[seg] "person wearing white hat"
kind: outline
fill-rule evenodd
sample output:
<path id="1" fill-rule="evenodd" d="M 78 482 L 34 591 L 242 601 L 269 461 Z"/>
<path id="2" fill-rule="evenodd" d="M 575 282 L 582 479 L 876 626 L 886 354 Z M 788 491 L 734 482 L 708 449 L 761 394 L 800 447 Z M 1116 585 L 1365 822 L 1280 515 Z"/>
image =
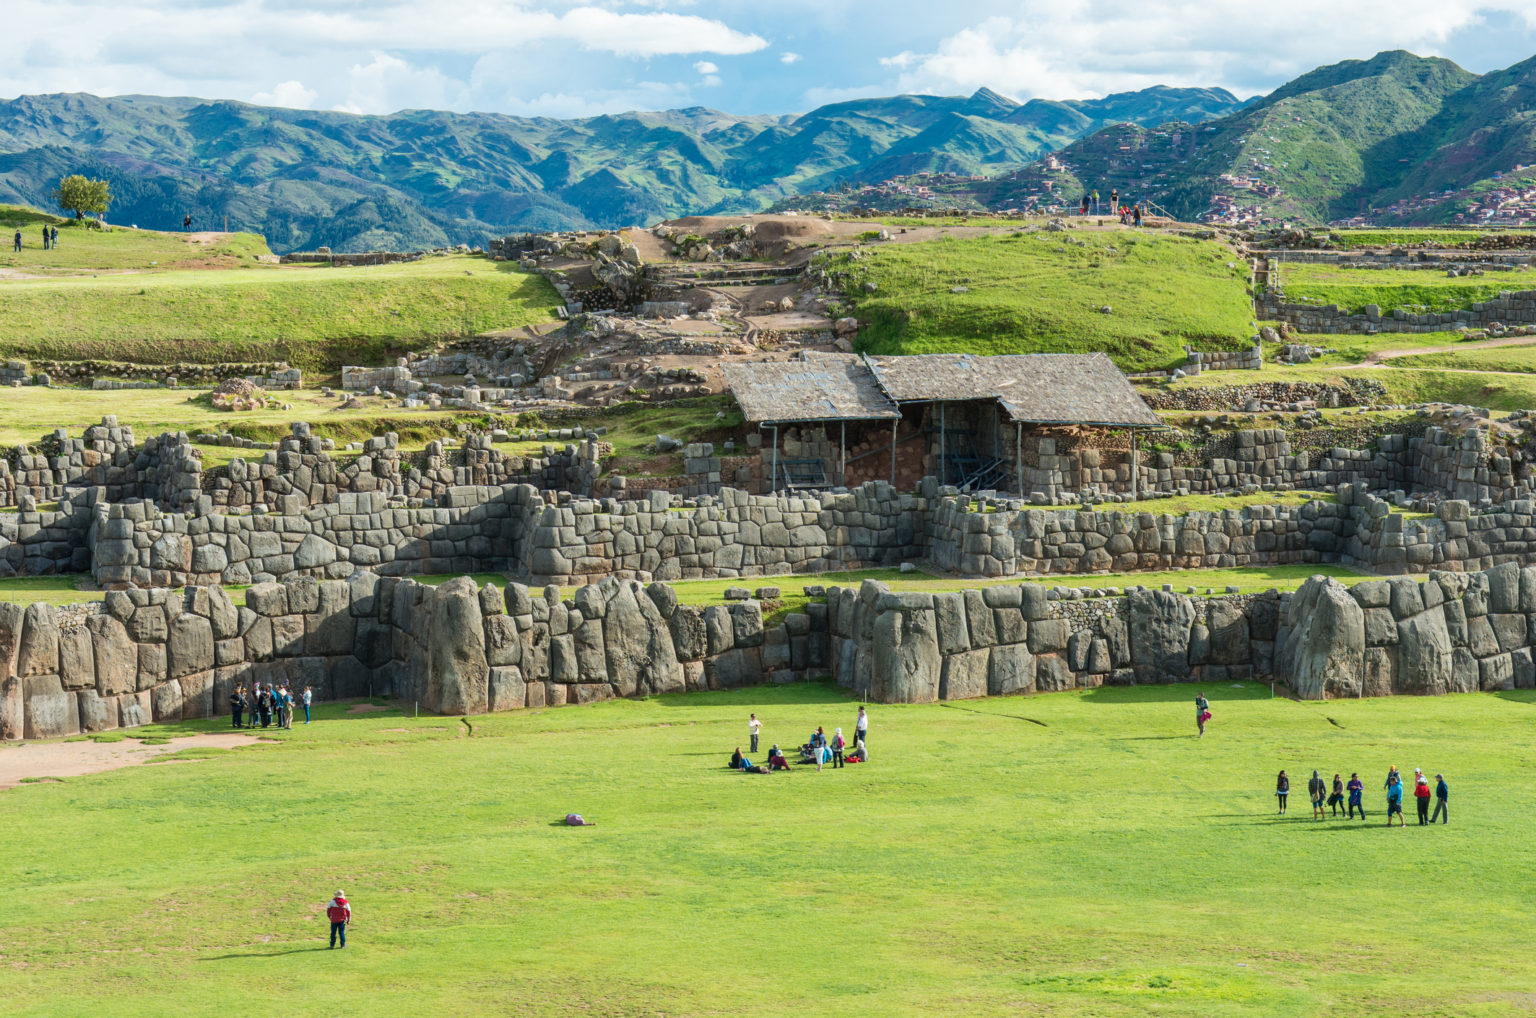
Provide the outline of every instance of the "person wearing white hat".
<path id="1" fill-rule="evenodd" d="M 331 926 L 330 939 L 330 948 L 335 949 L 339 937 L 341 949 L 346 947 L 346 929 L 350 922 L 352 915 L 349 903 L 343 892 L 339 889 L 327 906 L 326 913 Z"/>
<path id="2" fill-rule="evenodd" d="M 844 756 L 844 751 L 846 743 L 840 727 L 835 729 L 835 733 L 831 743 L 833 763 L 834 769 L 845 767 Z"/>

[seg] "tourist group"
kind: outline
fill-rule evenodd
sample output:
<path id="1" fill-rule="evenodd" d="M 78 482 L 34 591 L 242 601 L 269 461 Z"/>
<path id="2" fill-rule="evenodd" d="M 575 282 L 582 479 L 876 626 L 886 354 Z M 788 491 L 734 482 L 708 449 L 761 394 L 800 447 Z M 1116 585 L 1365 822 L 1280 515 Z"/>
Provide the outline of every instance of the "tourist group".
<path id="1" fill-rule="evenodd" d="M 237 728 L 257 728 L 268 728 L 275 723 L 276 727 L 291 729 L 296 699 L 286 682 L 280 687 L 256 683 L 248 694 L 243 685 L 237 686 L 230 696 L 232 727 Z M 311 721 L 312 688 L 306 686 L 298 703 L 303 709 L 306 725 Z M 242 724 L 243 717 L 248 713 L 249 724 Z"/>
<path id="2" fill-rule="evenodd" d="M 820 725 L 811 734 L 808 741 L 799 747 L 799 763 L 816 767 L 820 772 L 826 764 L 839 769 L 846 764 L 868 762 L 868 716 L 865 708 L 861 706 L 855 719 L 853 741 L 846 739 L 841 728 L 835 728 L 830 739 Z M 792 768 L 777 743 L 769 748 L 767 765 L 753 763 L 751 757 L 758 753 L 761 735 L 762 723 L 754 714 L 750 715 L 748 724 L 750 745 L 748 754 L 744 754 L 738 745 L 730 759 L 729 768 L 747 773 L 770 773 Z"/>
<path id="3" fill-rule="evenodd" d="M 1347 785 L 1338 772 L 1333 776 L 1331 787 L 1315 769 L 1307 787 L 1313 810 L 1313 819 L 1327 819 L 1330 806 L 1334 817 L 1340 816 L 1348 795 L 1346 819 L 1352 819 L 1358 810 L 1359 818 L 1365 820 L 1363 801 L 1364 784 L 1357 773 L 1352 773 Z M 1414 770 L 1414 794 L 1419 825 L 1429 825 L 1435 822 L 1448 823 L 1448 786 L 1442 774 L 1435 774 L 1436 784 L 1432 793 L 1428 778 L 1419 767 Z M 1390 768 L 1383 786 L 1387 797 L 1387 825 L 1391 826 L 1395 815 L 1400 827 L 1405 825 L 1403 810 L 1404 781 L 1395 765 Z M 1286 771 L 1281 770 L 1277 778 L 1275 794 L 1278 802 L 1277 814 L 1286 815 L 1290 781 Z M 1437 800 L 1432 816 L 1430 810 L 1430 797 Z"/>

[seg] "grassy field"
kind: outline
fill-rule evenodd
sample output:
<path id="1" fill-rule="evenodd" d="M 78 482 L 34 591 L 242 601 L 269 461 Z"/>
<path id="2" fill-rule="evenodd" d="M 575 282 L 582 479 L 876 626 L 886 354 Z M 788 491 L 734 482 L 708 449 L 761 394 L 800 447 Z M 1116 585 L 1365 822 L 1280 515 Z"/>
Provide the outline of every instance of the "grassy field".
<path id="1" fill-rule="evenodd" d="M 862 348 L 874 353 L 917 353 L 967 351 L 981 354 L 1104 351 L 1124 370 L 1160 368 L 1183 362 L 1185 342 L 1206 349 L 1245 347 L 1253 332 L 1246 263 L 1220 244 L 1157 234 L 1092 233 L 1004 235 L 877 246 L 856 261 L 845 255 L 833 256 L 830 267 L 850 274 L 846 290 L 855 302 L 857 315 L 871 322 L 859 339 Z M 874 294 L 865 294 L 865 284 L 876 286 Z"/>
<path id="2" fill-rule="evenodd" d="M 162 1018 L 236 1009 L 241 1015 L 726 1015 L 808 1011 L 878 1015 L 1501 1016 L 1528 1014 L 1536 982 L 1531 814 L 1532 692 L 1296 704 L 1251 683 L 1206 688 L 1215 716 L 1206 739 L 1193 739 L 1192 686 L 1131 688 L 871 710 L 871 764 L 746 776 L 723 767 L 751 711 L 765 720 L 764 742 L 796 747 L 816 725 L 849 727 L 856 705 L 817 684 L 679 696 L 459 720 L 321 707 L 317 722 L 235 750 L 190 749 L 163 763 L 0 791 L 7 826 L 0 929 L 9 1015 Z M 1447 774 L 1456 804 L 1450 826 L 1386 830 L 1379 784 L 1389 764 Z M 1304 800 L 1278 818 L 1271 789 L 1282 766 L 1299 788 L 1311 769 L 1363 776 L 1370 821 L 1312 821 Z M 326 951 L 322 906 L 337 887 L 352 899 L 355 921 L 346 951 Z M 222 727 L 217 721 L 158 727 L 149 736 Z M 555 821 L 575 810 L 599 826 L 567 830 Z"/>
<path id="3" fill-rule="evenodd" d="M 1448 245 L 1470 243 L 1485 235 L 1482 231 L 1450 229 L 1404 229 L 1358 229 L 1330 231 L 1330 235 L 1341 245 L 1348 248 L 1399 246 L 1421 246 L 1429 243 Z"/>
<path id="4" fill-rule="evenodd" d="M 264 238 L 254 233 L 187 234 L 152 231 L 113 226 L 100 230 L 86 228 L 86 224 L 15 205 L 0 205 L 0 269 L 28 275 L 72 275 L 84 272 L 142 269 L 221 269 L 255 266 L 259 257 L 271 255 Z M 41 228 L 44 223 L 59 228 L 59 246 L 45 251 L 42 246 Z M 12 246 L 13 234 L 19 228 L 23 234 L 23 251 L 14 253 Z"/>
<path id="5" fill-rule="evenodd" d="M 1495 411 L 1511 411 L 1536 406 L 1536 377 L 1525 378 L 1518 375 L 1386 366 L 1341 372 L 1336 364 L 1294 366 L 1267 365 L 1255 378 L 1235 379 L 1230 372 L 1211 372 L 1171 383 L 1174 388 L 1220 387 L 1257 381 L 1296 382 L 1320 382 L 1341 385 L 1345 376 L 1380 382 L 1387 390 L 1386 403 L 1444 402 L 1486 407 Z"/>
<path id="6" fill-rule="evenodd" d="M 1467 370 L 1528 373 L 1536 371 L 1536 345 L 1524 346 L 1513 346 L 1416 355 L 1394 359 L 1390 362 L 1394 367 L 1430 369 L 1435 368 L 1453 368 Z"/>
<path id="7" fill-rule="evenodd" d="M 470 256 L 443 256 L 406 264 L 362 267 L 266 267 L 220 271 L 184 270 L 0 281 L 0 317 L 29 324 L 0 338 L 0 355 L 62 360 L 103 359 L 148 363 L 283 360 L 310 370 L 335 368 L 344 363 L 373 364 L 396 352 L 427 346 L 444 338 L 549 321 L 559 296 L 543 278 Z"/>
<path id="8" fill-rule="evenodd" d="M 1481 277 L 1449 277 L 1438 271 L 1402 269 L 1372 270 L 1321 264 L 1281 263 L 1281 285 L 1288 300 L 1321 305 L 1335 304 L 1349 313 L 1362 313 L 1366 305 L 1378 305 L 1384 315 L 1399 308 L 1415 311 L 1446 311 L 1469 308 L 1475 302 L 1492 299 L 1502 291 L 1536 289 L 1536 268 L 1494 273 Z"/>

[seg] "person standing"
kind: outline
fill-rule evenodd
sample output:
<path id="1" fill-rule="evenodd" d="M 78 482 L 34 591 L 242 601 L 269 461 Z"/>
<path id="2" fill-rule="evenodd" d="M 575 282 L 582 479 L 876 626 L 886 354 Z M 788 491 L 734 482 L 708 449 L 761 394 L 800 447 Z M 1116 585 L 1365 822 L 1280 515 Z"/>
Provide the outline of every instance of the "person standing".
<path id="1" fill-rule="evenodd" d="M 1326 797 L 1327 787 L 1325 781 L 1321 779 L 1319 771 L 1315 770 L 1308 784 L 1309 797 L 1313 808 L 1313 819 L 1322 819 L 1327 817 L 1324 803 Z"/>
<path id="2" fill-rule="evenodd" d="M 330 948 L 335 949 L 339 937 L 341 949 L 346 947 L 346 932 L 352 916 L 349 902 L 342 891 L 338 890 L 333 898 L 328 904 L 326 913 L 331 926 L 330 933 Z"/>
<path id="3" fill-rule="evenodd" d="M 1096 215 L 1099 210 L 1099 192 L 1094 188 L 1092 195 L 1093 209 Z"/>
<path id="4" fill-rule="evenodd" d="M 868 717 L 865 708 L 860 706 L 856 720 L 855 727 L 855 741 L 867 743 Z"/>
<path id="5" fill-rule="evenodd" d="M 748 723 L 750 743 L 750 751 L 755 755 L 758 751 L 761 725 L 761 721 L 757 719 L 755 713 L 750 714 Z"/>
<path id="6" fill-rule="evenodd" d="M 1208 702 L 1202 692 L 1197 694 L 1195 702 L 1197 717 L 1198 738 L 1202 738 L 1205 730 L 1205 723 L 1210 717 Z"/>
<path id="7" fill-rule="evenodd" d="M 1085 192 L 1082 196 L 1080 214 L 1085 216 L 1088 214 L 1089 204 L 1089 195 Z"/>
<path id="8" fill-rule="evenodd" d="M 1363 807 L 1363 783 L 1356 772 L 1352 772 L 1352 776 L 1347 786 L 1348 794 L 1348 818 L 1353 818 L 1358 808 L 1361 821 L 1365 820 L 1365 813 Z"/>
<path id="9" fill-rule="evenodd" d="M 309 724 L 311 720 L 312 687 L 306 686 L 302 699 L 306 719 L 305 724 Z"/>
<path id="10" fill-rule="evenodd" d="M 1431 820 L 1431 824 L 1438 820 L 1443 824 L 1448 823 L 1448 786 L 1444 779 L 1442 774 L 1436 774 L 1437 783 L 1435 790 L 1436 803 Z"/>
<path id="11" fill-rule="evenodd" d="M 1286 772 L 1282 769 L 1277 777 L 1276 792 L 1278 803 L 1278 814 L 1286 814 L 1288 796 L 1290 784 Z"/>
<path id="12" fill-rule="evenodd" d="M 264 688 L 258 682 L 257 686 L 256 704 L 259 715 L 260 725 L 264 729 L 270 725 L 271 719 L 271 699 L 270 684 Z"/>
<path id="13" fill-rule="evenodd" d="M 45 251 L 50 249 L 50 240 L 48 227 L 46 225 L 42 227 L 42 232 L 43 248 Z"/>
<path id="14" fill-rule="evenodd" d="M 1391 819 L 1395 814 L 1399 819 L 1399 827 L 1406 826 L 1402 814 L 1402 796 L 1403 792 L 1401 778 L 1395 765 L 1390 768 L 1385 787 L 1387 792 L 1387 826 L 1391 826 Z"/>
<path id="15" fill-rule="evenodd" d="M 1133 224 L 1135 228 L 1141 228 L 1143 215 L 1139 203 L 1133 207 L 1132 211 L 1133 215 Z"/>
<path id="16" fill-rule="evenodd" d="M 1429 809 L 1431 793 L 1427 777 L 1416 767 L 1415 795 L 1418 821 L 1420 826 L 1429 825 Z"/>
<path id="17" fill-rule="evenodd" d="M 15 231 L 13 242 L 13 250 L 19 253 L 22 249 L 22 231 L 19 229 Z"/>
<path id="18" fill-rule="evenodd" d="M 1331 816 L 1335 817 L 1341 812 L 1345 801 L 1344 794 L 1345 787 L 1340 773 L 1335 773 L 1332 783 L 1332 793 L 1327 801 L 1331 809 Z"/>
<path id="19" fill-rule="evenodd" d="M 812 739 L 812 745 L 818 773 L 821 771 L 828 756 L 828 743 L 822 726 L 818 726 L 815 734 Z"/>
<path id="20" fill-rule="evenodd" d="M 58 229 L 56 225 L 49 228 L 51 247 L 56 250 L 58 246 Z"/>
<path id="21" fill-rule="evenodd" d="M 232 715 L 232 727 L 238 729 L 242 727 L 242 719 L 246 704 L 244 689 L 242 685 L 237 685 L 230 697 L 230 703 Z"/>
<path id="22" fill-rule="evenodd" d="M 190 214 L 185 214 L 183 221 L 183 230 L 190 232 L 192 222 L 192 218 Z"/>
<path id="23" fill-rule="evenodd" d="M 845 740 L 840 728 L 836 728 L 831 744 L 833 763 L 834 769 L 841 768 L 845 766 L 844 758 Z"/>

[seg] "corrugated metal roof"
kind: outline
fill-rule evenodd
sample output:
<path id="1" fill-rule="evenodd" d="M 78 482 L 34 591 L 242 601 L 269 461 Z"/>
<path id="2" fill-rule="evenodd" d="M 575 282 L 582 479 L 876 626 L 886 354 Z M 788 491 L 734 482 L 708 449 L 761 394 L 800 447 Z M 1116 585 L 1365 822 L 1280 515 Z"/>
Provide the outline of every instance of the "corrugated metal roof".
<path id="1" fill-rule="evenodd" d="M 839 354 L 806 354 L 802 360 L 722 365 L 726 382 L 750 423 L 837 420 L 895 420 L 901 416 L 898 407 L 885 395 L 858 356 Z"/>

